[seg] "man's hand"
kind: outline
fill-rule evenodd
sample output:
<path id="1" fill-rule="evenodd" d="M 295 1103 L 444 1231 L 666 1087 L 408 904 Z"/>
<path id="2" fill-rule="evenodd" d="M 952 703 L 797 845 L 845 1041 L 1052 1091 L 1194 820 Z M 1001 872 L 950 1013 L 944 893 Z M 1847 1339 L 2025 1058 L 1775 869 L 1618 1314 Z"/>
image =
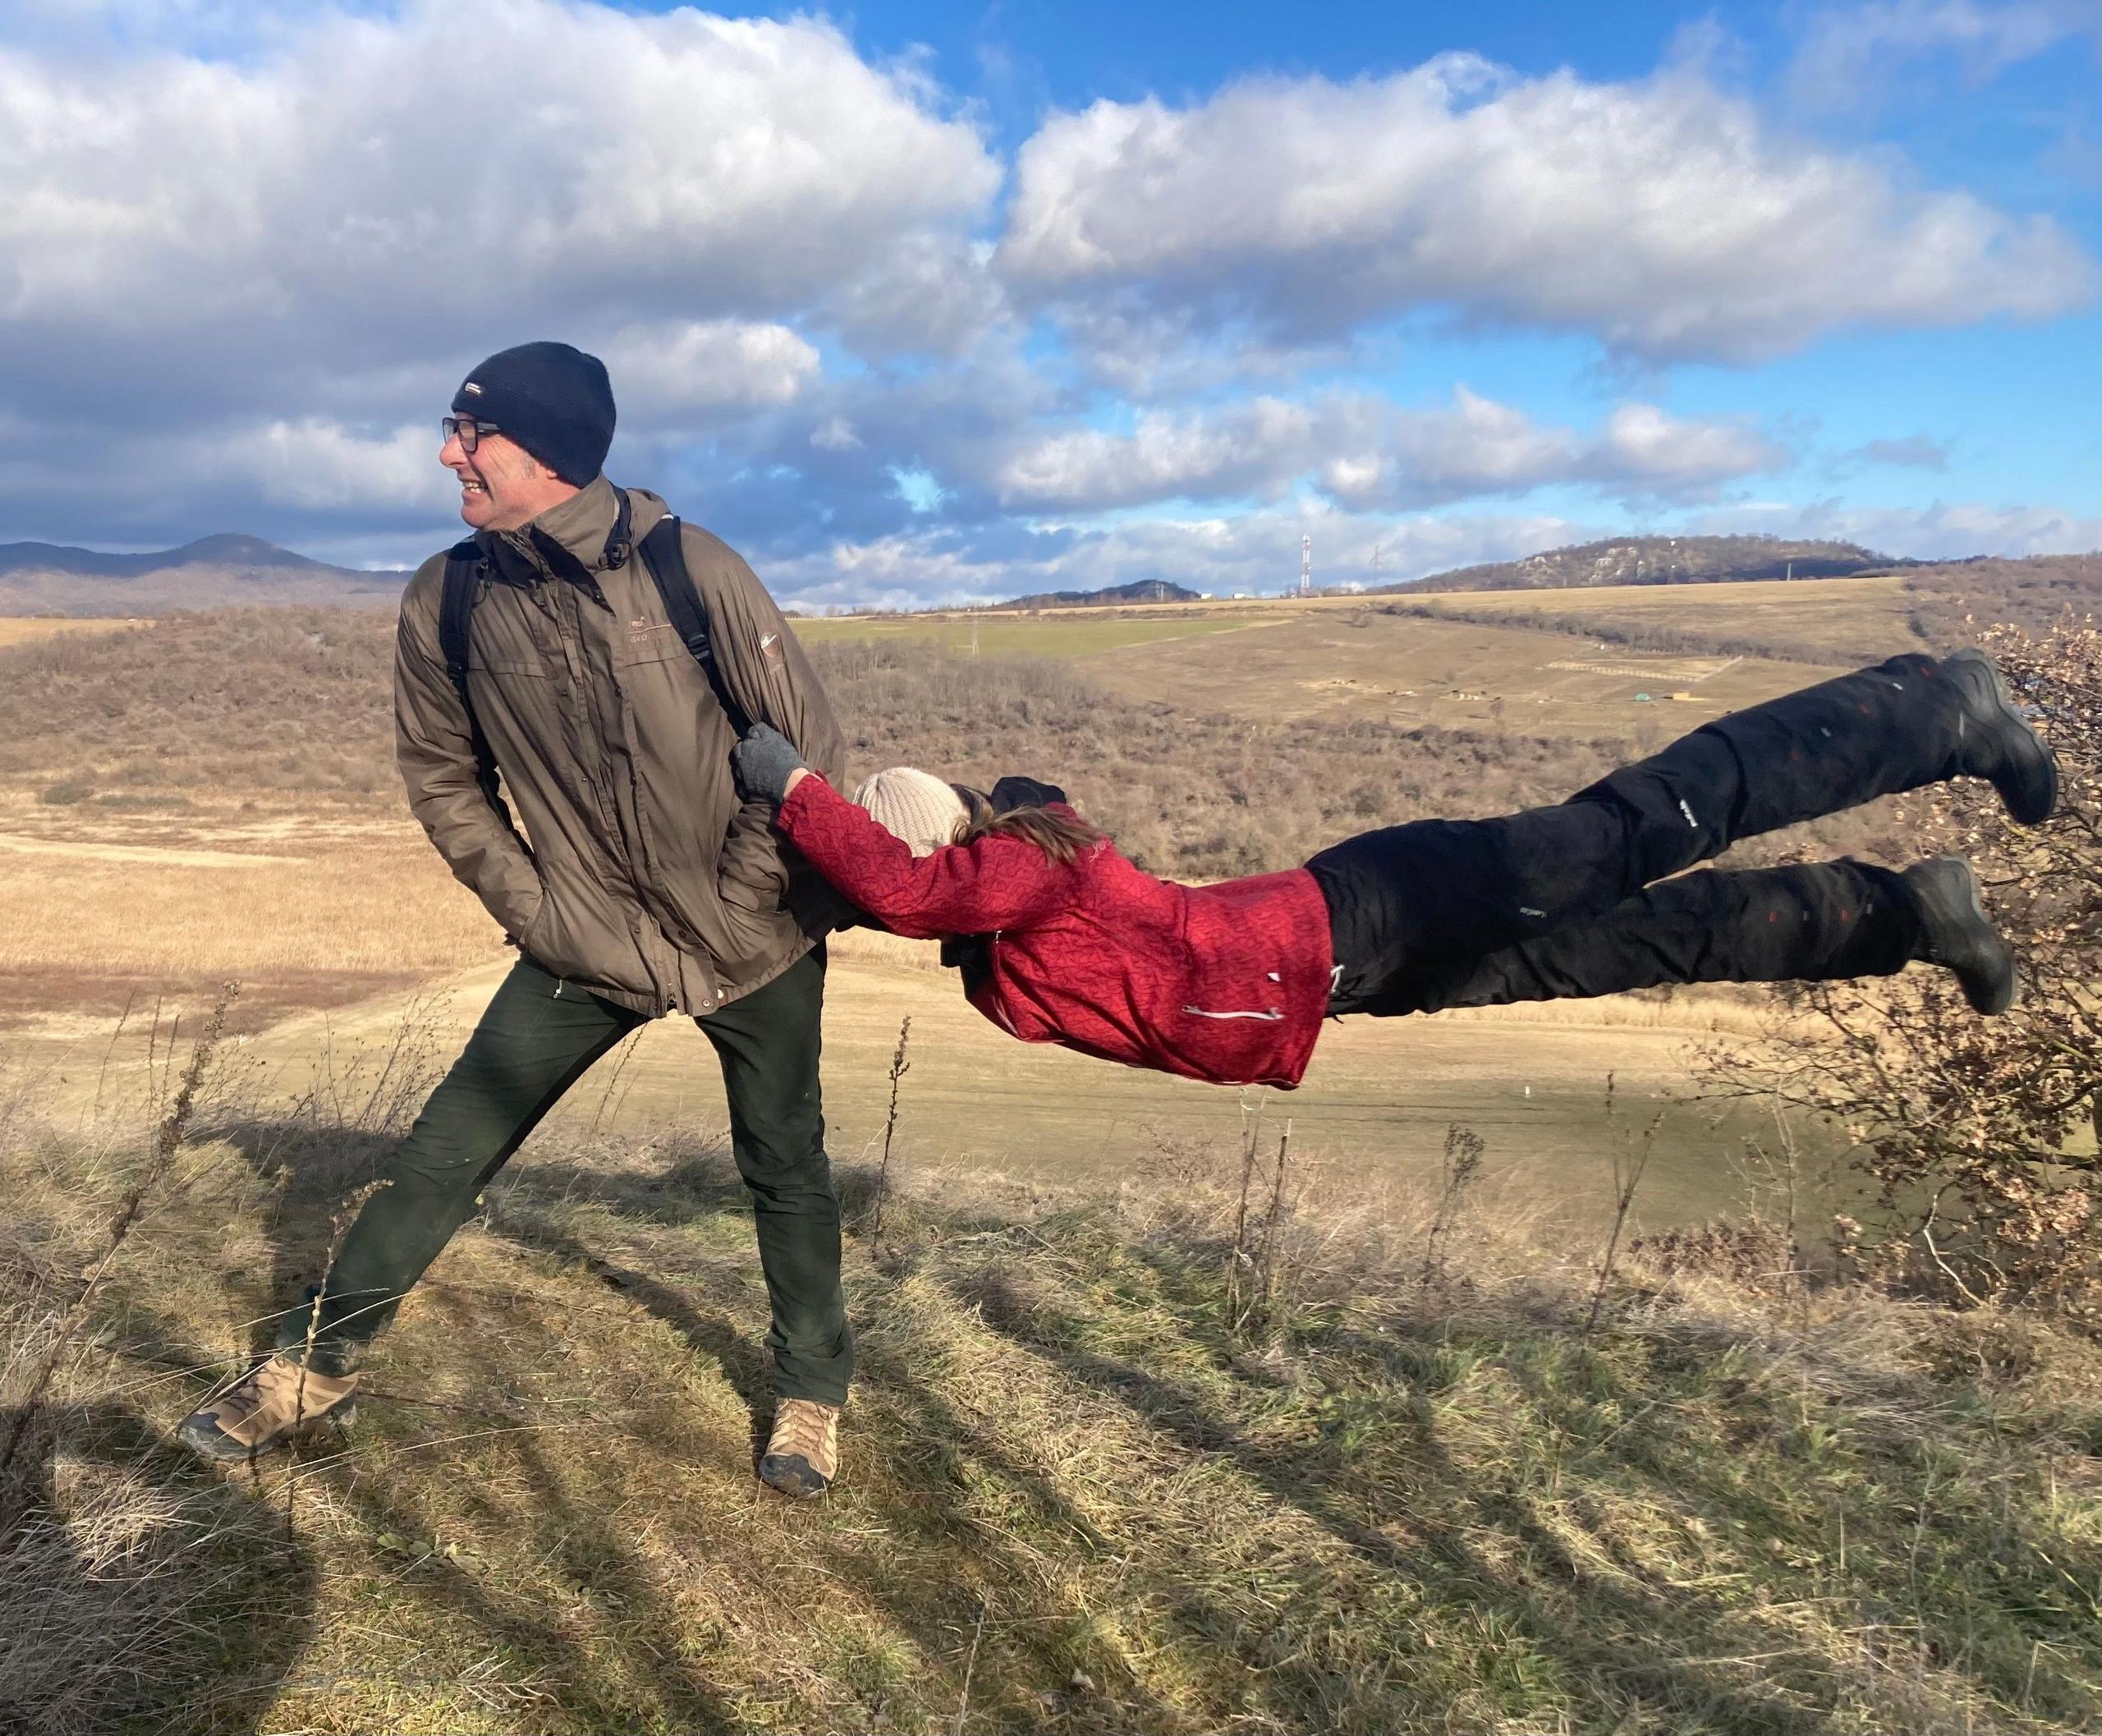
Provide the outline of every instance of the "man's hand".
<path id="1" fill-rule="evenodd" d="M 778 803 L 783 800 L 796 774 L 808 769 L 796 747 L 783 736 L 767 724 L 755 724 L 732 750 L 731 758 L 733 774 L 739 792 L 746 799 L 763 798 Z"/>

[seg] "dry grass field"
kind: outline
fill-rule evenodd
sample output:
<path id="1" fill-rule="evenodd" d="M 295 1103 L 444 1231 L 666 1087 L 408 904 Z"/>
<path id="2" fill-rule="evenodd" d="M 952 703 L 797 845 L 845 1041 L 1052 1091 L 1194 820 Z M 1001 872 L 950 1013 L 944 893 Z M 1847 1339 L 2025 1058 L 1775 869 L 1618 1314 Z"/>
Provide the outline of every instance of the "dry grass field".
<path id="1" fill-rule="evenodd" d="M 153 1179 L 150 1107 L 119 1092 L 97 1113 L 54 1115 L 0 1092 L 0 1700 L 39 1736 L 94 1733 L 767 1731 L 1255 1733 L 1595 1729 L 1771 1733 L 2079 1729 L 2102 1716 L 2095 1599 L 2102 1539 L 2093 1454 L 2102 1371 L 2091 1342 L 2039 1323 L 1945 1314 L 1841 1285 L 1802 1297 L 1760 1259 L 1708 1269 L 1638 1247 L 1599 1286 L 1599 1236 L 1540 1235 L 1538 1203 L 1493 1184 L 1426 1192 L 1337 1165 L 1299 1172 L 1237 1239 L 1234 1160 L 1172 1137 L 1134 1146 L 1119 1186 L 1076 1192 L 1024 1177 L 913 1175 L 878 1201 L 869 1162 L 841 1165 L 859 1368 L 839 1486 L 821 1504 L 784 1504 L 752 1481 L 754 1430 L 765 1417 L 764 1304 L 741 1188 L 707 1126 L 553 1130 L 529 1146 L 412 1296 L 366 1370 L 356 1425 L 231 1477 L 168 1445 L 170 1427 L 268 1337 L 273 1309 L 325 1260 L 330 1207 L 384 1157 L 414 1093 L 373 1088 L 384 1049 L 333 1056 L 333 1089 L 278 1102 L 214 1070 L 172 1167 Z M 107 1225 L 142 1181 L 145 1208 L 114 1258 Z M 56 1375 L 25 1409 L 30 1372 Z"/>
<path id="2" fill-rule="evenodd" d="M 1607 626 L 1634 634 L 1664 633 L 1829 650 L 1834 654 L 1866 655 L 1881 647 L 1884 656 L 1923 645 L 1913 618 L 1916 603 L 1906 574 L 1854 577 L 1673 586 L 1627 586 L 1572 590 L 1540 590 L 1437 594 L 1396 599 L 1443 615 L 1485 621 L 1506 620 L 1537 625 L 1567 622 L 1581 630 Z"/>
<path id="3" fill-rule="evenodd" d="M 314 1059 L 336 1042 L 379 1036 L 426 988 L 447 989 L 438 1047 L 456 1049 L 507 957 L 492 925 L 436 858 L 392 790 L 384 623 L 285 612 L 172 622 L 21 665 L 0 777 L 0 896 L 14 916 L 0 940 L 0 1041 L 19 1063 L 90 1097 L 142 1059 L 154 1009 L 193 1025 L 218 982 L 242 983 L 235 1021 L 288 1097 L 306 1090 Z M 1325 611 L 1229 634 L 1034 663 L 943 658 L 929 645 L 818 648 L 861 767 L 913 758 L 985 783 L 1011 769 L 1059 776 L 1140 860 L 1195 879 L 1283 866 L 1329 838 L 1392 820 L 1548 799 L 1597 774 L 1634 712 L 1627 675 L 1540 667 L 1590 655 L 1581 641 Z M 1435 1163 L 1449 1122 L 1470 1120 L 1490 1140 L 1492 1167 L 1521 1170 L 1553 1150 L 1575 1217 L 1596 1216 L 1610 1152 L 1595 1109 L 1605 1072 L 1616 1068 L 1630 1100 L 1684 1094 L 1688 1043 L 1746 1011 L 1740 1001 L 1682 997 L 1335 1030 L 1308 1085 L 1286 1105 L 1306 1151 L 1402 1175 Z M 842 938 L 832 993 L 827 1088 L 839 1150 L 860 1151 L 880 1123 L 886 1061 L 906 1013 L 920 1034 L 905 1147 L 916 1167 L 1115 1175 L 1162 1130 L 1216 1144 L 1238 1137 L 1234 1095 L 1007 1043 L 907 948 L 859 935 Z M 1242 682 L 1232 697 L 1272 716 L 1260 728 L 1175 683 L 1173 659 L 1301 641 L 1334 637 L 1373 668 L 1385 653 L 1436 662 L 1448 648 L 1471 679 L 1503 678 L 1538 738 L 1482 713 L 1479 733 L 1423 736 L 1406 712 L 1387 719 L 1363 696 L 1301 688 L 1297 711 Z M 649 1031 L 612 1087 L 627 1127 L 720 1118 L 720 1086 L 695 1034 L 669 1024 Z M 1737 1198 L 1733 1132 L 1687 1108 L 1650 1199 L 1659 1222 L 1697 1215 Z M 1674 677 L 1743 687 L 1742 666 L 1677 659 Z M 1512 676 L 1539 680 L 1553 698 L 1533 706 Z M 1129 700 L 1116 686 L 1143 661 L 1150 671 Z M 1680 728 L 1709 707 L 1669 706 Z M 1606 740 L 1562 737 L 1591 724 Z"/>
<path id="4" fill-rule="evenodd" d="M 1746 1127 L 1688 1100 L 1690 1046 L 1760 1029 L 1761 996 L 1719 991 L 1333 1026 L 1301 1091 L 1240 1095 L 1012 1043 L 968 1008 L 924 946 L 856 932 L 833 943 L 824 1076 L 861 1360 L 840 1486 L 821 1504 L 781 1503 L 750 1476 L 766 1413 L 765 1302 L 711 1054 L 682 1021 L 653 1024 L 599 1065 L 493 1184 L 374 1354 L 353 1428 L 232 1477 L 169 1446 L 171 1426 L 267 1342 L 276 1313 L 324 1267 L 338 1202 L 377 1171 L 507 963 L 493 926 L 435 859 L 392 788 L 384 621 L 285 610 L 0 649 L 0 1728 L 49 1732 L 866 1731 L 1191 1736 L 1443 1729 L 1775 1732 L 2081 1729 L 2102 1719 L 2102 1366 L 2087 1339 L 1999 1315 L 1961 1316 L 1793 1276 L 1775 1178 L 1747 1164 Z M 1058 776 L 1144 861 L 1191 878 L 1279 866 L 1347 830 L 1557 795 L 1709 705 L 1632 698 L 1655 672 L 1733 705 L 1823 670 L 1693 650 L 1645 657 L 1540 629 L 1415 619 L 1347 607 L 1192 615 L 1201 636 L 1048 619 L 1026 661 L 847 635 L 817 652 L 860 768 L 915 760 L 982 781 L 1012 769 Z M 1737 1218 L 1700 1258 L 1638 1239 L 1603 1278 L 1619 1167 L 1646 1150 L 1635 1231 Z M 213 984 L 244 987 L 188 1121 L 167 1118 Z M 911 1019 L 890 1172 L 878 1192 L 893 1050 Z M 1449 682 L 1422 713 L 1379 688 L 1404 666 Z M 1482 1169 L 1455 1179 L 1453 1128 L 1480 1138 Z M 1809 1145 L 1801 1210 L 1828 1204 Z"/>
<path id="5" fill-rule="evenodd" d="M 1189 711 L 1216 710 L 1266 721 L 1371 719 L 1406 727 L 1425 723 L 1484 732 L 1621 740 L 1647 746 L 1728 711 L 1823 677 L 1831 671 L 1816 665 L 1729 654 L 1661 654 L 1552 631 L 1425 618 L 1369 609 L 1307 612 L 1223 638 L 1172 641 L 1120 648 L 1080 659 L 1081 669 L 1112 691 Z"/>
<path id="6" fill-rule="evenodd" d="M 34 641 L 58 633 L 117 631 L 147 624 L 141 620 L 122 618 L 73 618 L 51 617 L 0 617 L 0 648 Z"/>
<path id="7" fill-rule="evenodd" d="M 1079 609 L 1021 613 L 943 612 L 921 615 L 827 618 L 796 622 L 794 631 L 806 645 L 902 645 L 934 647 L 951 655 L 1019 656 L 1065 659 L 1126 647 L 1209 638 L 1292 618 L 1282 609 L 1241 608 L 1215 609 L 1170 605 L 1161 609 Z"/>
<path id="8" fill-rule="evenodd" d="M 0 1042 L 105 1031 L 127 1005 L 140 1013 L 157 999 L 194 1012 L 227 979 L 244 985 L 238 1026 L 250 1030 L 301 1007 L 343 1005 L 486 959 L 494 939 L 487 917 L 391 802 L 333 810 L 292 801 L 197 801 L 177 812 L 48 806 L 18 788 L 0 791 L 0 905 L 9 915 L 0 936 L 0 977 L 10 991 L 0 1013 Z"/>
<path id="9" fill-rule="evenodd" d="M 392 788 L 387 626 L 364 617 L 283 611 L 168 622 L 93 646 L 24 647 L 0 693 L 0 895 L 13 916 L 0 941 L 0 1040 L 23 1064 L 99 1086 L 120 1017 L 195 1017 L 221 981 L 244 985 L 235 1019 L 295 1095 L 315 1054 L 341 1035 L 379 1032 L 428 985 L 451 985 L 440 1047 L 457 1047 L 505 955 L 492 925 L 432 853 Z M 984 783 L 1014 769 L 1060 778 L 1142 862 L 1191 879 L 1282 867 L 1347 832 L 1431 813 L 1479 812 L 1563 794 L 1627 750 L 1819 672 L 1745 659 L 1635 656 L 1565 636 L 1330 608 L 1283 612 L 1241 608 L 1225 618 L 1261 625 L 1026 662 L 948 657 L 924 642 L 817 647 L 861 768 L 914 760 Z M 1594 1212 L 1609 1152 L 1595 1107 L 1609 1068 L 1632 1099 L 1684 1093 L 1688 1043 L 1746 1011 L 1743 1000 L 1684 997 L 1338 1029 L 1289 1110 L 1306 1149 L 1405 1173 L 1435 1161 L 1448 1123 L 1468 1119 L 1490 1139 L 1492 1164 L 1520 1170 L 1555 1152 L 1580 1217 Z M 906 1013 L 921 1035 L 906 1141 L 916 1164 L 1115 1173 L 1159 1128 L 1230 1141 L 1239 1120 L 1233 1095 L 1009 1045 L 962 1003 L 951 979 L 853 935 L 838 943 L 827 1079 L 841 1150 L 861 1150 L 879 1121 L 884 1064 Z M 629 1120 L 719 1116 L 719 1088 L 693 1034 L 666 1025 L 645 1037 L 617 1087 Z M 1700 1214 L 1737 1196 L 1727 1160 L 1737 1137 L 1687 1109 L 1650 1201 L 1660 1221 Z M 1010 622 L 1016 631 L 1067 632 L 1063 614 Z M 1131 612 L 1101 611 L 1095 626 L 1122 632 Z M 1636 703 L 1642 687 L 1698 697 Z M 1416 693 L 1388 692 L 1409 671 Z"/>

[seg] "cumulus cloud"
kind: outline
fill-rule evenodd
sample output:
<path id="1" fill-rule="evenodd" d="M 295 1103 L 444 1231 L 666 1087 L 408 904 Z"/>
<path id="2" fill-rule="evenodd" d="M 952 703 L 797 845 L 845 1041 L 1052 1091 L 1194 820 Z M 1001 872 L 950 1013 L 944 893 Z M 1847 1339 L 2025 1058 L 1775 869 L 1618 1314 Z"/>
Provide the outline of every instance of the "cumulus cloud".
<path id="1" fill-rule="evenodd" d="M 788 327 L 777 323 L 709 320 L 628 327 L 613 335 L 598 350 L 616 384 L 622 425 L 691 427 L 704 425 L 722 412 L 781 407 L 794 401 L 821 370 L 817 347 Z"/>
<path id="2" fill-rule="evenodd" d="M 792 311 L 845 323 L 891 278 L 925 278 L 931 256 L 951 259 L 999 184 L 1000 166 L 969 122 L 939 113 L 930 90 L 909 71 L 872 67 L 833 26 L 813 20 L 727 20 L 689 10 L 651 17 L 553 0 L 411 0 L 393 16 L 321 10 L 268 31 L 250 58 L 208 60 L 172 52 L 77 58 L 0 51 L 0 355 L 21 393 L 134 392 L 143 365 L 230 394 L 356 370 L 361 357 L 445 355 L 493 347 L 493 337 L 608 332 L 651 320 L 774 320 Z M 466 90 L 503 92 L 503 102 L 462 100 Z"/>
<path id="3" fill-rule="evenodd" d="M 1052 434 L 1016 451 L 1000 468 L 996 481 L 1003 504 L 1099 510 L 1177 498 L 1214 498 L 1254 493 L 1276 494 L 1311 464 L 1316 450 L 1315 415 L 1307 408 L 1264 397 L 1213 414 L 1148 413 L 1129 434 L 1090 429 Z"/>
<path id="4" fill-rule="evenodd" d="M 1241 321 L 1289 339 L 1319 339 L 1414 310 L 1595 335 L 1617 351 L 1648 358 L 1755 361 L 1850 327 L 1948 325 L 2000 314 L 2040 318 L 2083 303 L 2096 287 L 2093 263 L 2050 221 L 2003 215 L 1967 193 L 1913 188 L 1882 158 L 1825 150 L 1771 134 L 1750 105 L 1685 66 L 1632 84 L 1591 84 L 1568 72 L 1523 79 L 1473 57 L 1453 54 L 1393 76 L 1340 84 L 1317 77 L 1245 81 L 1195 105 L 1106 101 L 1050 119 L 1023 147 L 997 265 L 1017 293 L 1051 305 L 1107 301 L 1216 328 Z"/>
<path id="5" fill-rule="evenodd" d="M 2089 293 L 2093 267 L 2060 230 L 1911 183 L 1897 158 L 1793 142 L 1689 66 L 1625 84 L 1519 76 L 1464 56 L 1356 83 L 1261 80 L 1192 103 L 1115 102 L 1051 117 L 1009 165 L 918 60 L 873 61 L 822 17 L 737 19 L 579 0 L 333 0 L 306 10 L 247 0 L 21 0 L 0 60 L 0 534 L 152 546 L 229 528 L 361 559 L 413 559 L 458 533 L 434 423 L 463 371 L 490 350 L 530 338 L 566 337 L 606 357 L 622 411 L 611 466 L 745 545 L 770 579 L 810 600 L 930 600 L 1165 576 L 1215 590 L 1278 589 L 1296 574 L 1299 536 L 1314 535 L 1320 577 L 1391 577 L 1513 553 L 1611 527 L 1521 512 L 1429 517 L 1427 507 L 1576 487 L 1650 519 L 1793 462 L 1788 446 L 1752 421 L 1629 402 L 1576 426 L 1468 391 L 1402 406 L 1350 383 L 1392 361 L 1396 317 L 1416 310 L 1477 330 L 1508 324 L 1587 333 L 1625 356 L 1756 361 L 1847 328 L 2049 313 Z M 1949 508 L 1936 535 L 2061 534 Z M 1865 447 L 1845 463 L 1932 463 L 1925 437 Z M 1876 19 L 1954 18 L 1964 0 L 1882 0 Z"/>
<path id="6" fill-rule="evenodd" d="M 1459 387 L 1448 406 L 1407 409 L 1365 394 L 1336 394 L 1308 405 L 1262 397 L 1216 411 L 1144 414 L 1129 434 L 1090 429 L 1053 434 L 1017 449 L 1001 465 L 995 485 L 1003 504 L 1099 511 L 1165 500 L 1275 497 L 1308 475 L 1338 503 L 1355 509 L 1414 507 L 1567 482 L 1679 499 L 1710 492 L 1723 482 L 1783 467 L 1794 456 L 1786 447 L 1740 422 L 1676 417 L 1653 404 L 1623 404 L 1594 433 L 1540 424 L 1521 410 Z"/>

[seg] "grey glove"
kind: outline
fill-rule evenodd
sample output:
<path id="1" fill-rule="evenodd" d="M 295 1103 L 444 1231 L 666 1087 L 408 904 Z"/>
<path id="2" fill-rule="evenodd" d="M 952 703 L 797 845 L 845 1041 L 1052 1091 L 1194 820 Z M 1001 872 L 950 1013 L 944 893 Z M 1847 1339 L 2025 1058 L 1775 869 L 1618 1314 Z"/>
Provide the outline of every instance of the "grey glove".
<path id="1" fill-rule="evenodd" d="M 755 724 L 733 747 L 731 756 L 733 774 L 740 794 L 748 800 L 763 798 L 778 803 L 784 799 L 786 784 L 795 770 L 808 768 L 790 741 L 769 725 Z"/>

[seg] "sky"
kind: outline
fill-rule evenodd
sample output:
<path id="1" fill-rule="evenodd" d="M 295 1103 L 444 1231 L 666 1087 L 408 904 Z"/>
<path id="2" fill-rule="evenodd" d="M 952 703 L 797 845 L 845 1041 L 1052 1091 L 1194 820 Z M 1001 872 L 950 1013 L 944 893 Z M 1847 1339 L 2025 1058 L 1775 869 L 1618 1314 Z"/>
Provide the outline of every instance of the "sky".
<path id="1" fill-rule="evenodd" d="M 2042 553 L 2102 548 L 2102 0 L 1786 0 L 1777 5 L 1379 4 L 882 0 L 848 8 L 723 11 L 564 0 L 380 0 L 288 8 L 250 0 L 11 0 L 0 10 L 0 538 L 149 549 L 236 530 L 351 566 L 413 564 L 459 535 L 436 423 L 476 361 L 512 342 L 558 337 L 608 361 L 621 420 L 608 471 L 730 540 L 791 606 L 908 606 L 1162 578 L 1215 593 L 1286 589 L 1310 539 L 1317 584 L 1374 584 L 1624 531 L 1834 536 L 1905 557 Z"/>

